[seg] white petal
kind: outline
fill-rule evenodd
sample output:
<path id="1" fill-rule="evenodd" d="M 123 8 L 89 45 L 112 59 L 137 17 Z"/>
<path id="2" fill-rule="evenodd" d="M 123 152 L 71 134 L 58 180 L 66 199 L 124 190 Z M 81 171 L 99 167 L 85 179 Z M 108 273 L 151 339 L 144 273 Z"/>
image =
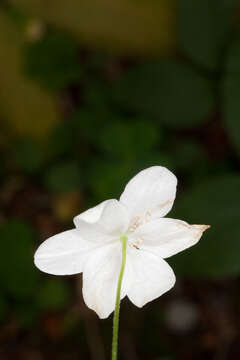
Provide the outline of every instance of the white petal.
<path id="1" fill-rule="evenodd" d="M 106 200 L 96 206 L 91 208 L 77 216 L 73 219 L 75 226 L 78 227 L 78 219 L 83 220 L 90 223 L 93 223 L 98 221 L 107 202 L 111 200 Z"/>
<path id="2" fill-rule="evenodd" d="M 147 303 L 157 298 L 163 294 L 168 291 L 174 286 L 175 282 L 175 276 L 170 266 L 163 259 L 145 251 L 132 248 L 130 248 L 128 252 L 128 260 L 126 272 L 126 276 L 128 281 L 127 288 L 127 295 L 129 298 L 136 306 L 141 307 Z"/>
<path id="3" fill-rule="evenodd" d="M 78 218 L 76 224 L 77 224 L 77 228 L 80 232 L 81 236 L 86 240 L 94 242 L 99 242 L 103 243 L 112 241 L 117 238 L 119 239 L 122 234 L 126 231 L 129 225 L 129 216 L 127 211 L 125 207 L 119 201 L 115 200 L 108 200 L 105 204 L 100 217 L 98 221 L 94 223 L 90 223 Z"/>
<path id="4" fill-rule="evenodd" d="M 83 266 L 89 254 L 96 246 L 82 239 L 78 230 L 74 229 L 72 230 L 66 231 L 51 237 L 42 243 L 39 247 L 35 253 L 34 258 L 34 262 L 37 267 L 42 271 L 50 274 L 57 275 L 67 275 L 76 274 L 82 272 Z"/>
<path id="5" fill-rule="evenodd" d="M 99 222 L 105 228 L 107 232 L 114 234 L 123 234 L 127 229 L 129 225 L 130 220 L 128 211 L 127 211 L 126 207 L 117 200 L 109 200 L 106 204 L 102 212 Z"/>
<path id="6" fill-rule="evenodd" d="M 96 312 L 100 318 L 107 318 L 113 311 L 115 307 L 116 295 L 118 279 L 121 265 L 121 243 L 119 242 L 99 248 L 92 253 L 85 266 L 83 272 L 83 297 L 85 302 L 88 307 Z M 121 295 L 122 299 L 126 294 L 126 288 L 125 281 L 123 281 Z"/>
<path id="7" fill-rule="evenodd" d="M 164 258 L 169 257 L 194 245 L 199 241 L 201 237 L 203 232 L 210 226 L 206 225 L 190 225 L 183 221 L 174 219 L 166 218 L 159 218 L 161 219 L 156 219 L 140 226 L 133 235 L 136 239 L 139 238 L 142 242 L 140 246 L 142 248 L 150 251 Z"/>
<path id="8" fill-rule="evenodd" d="M 142 171 L 130 180 L 120 198 L 120 200 L 128 209 L 131 215 L 131 217 L 151 215 L 153 218 L 165 216 L 171 209 L 176 195 L 176 190 L 177 180 L 174 174 L 164 167 L 158 166 L 154 166 Z"/>

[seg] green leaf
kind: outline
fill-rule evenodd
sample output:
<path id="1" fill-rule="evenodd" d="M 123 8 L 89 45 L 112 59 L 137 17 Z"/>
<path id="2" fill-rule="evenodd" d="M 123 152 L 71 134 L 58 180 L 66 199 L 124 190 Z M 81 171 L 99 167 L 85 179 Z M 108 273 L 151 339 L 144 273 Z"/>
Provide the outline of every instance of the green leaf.
<path id="1" fill-rule="evenodd" d="M 77 82 L 82 76 L 83 71 L 78 60 L 78 46 L 74 38 L 64 33 L 58 32 L 50 32 L 45 37 L 34 43 L 26 45 L 24 54 L 25 56 L 25 62 L 24 67 L 26 75 L 42 83 L 47 88 L 51 90 L 60 90 Z"/>
<path id="2" fill-rule="evenodd" d="M 74 111 L 72 116 L 70 120 L 72 123 L 72 128 L 74 129 L 75 139 L 80 140 L 81 138 L 81 142 L 85 142 L 89 143 L 96 144 L 99 139 L 99 132 L 101 132 L 102 128 L 106 122 L 106 114 L 101 112 L 95 111 L 93 105 L 93 110 L 83 108 L 79 108 Z"/>
<path id="3" fill-rule="evenodd" d="M 84 102 L 86 106 L 92 109 L 93 109 L 98 115 L 100 111 L 103 114 L 109 112 L 109 106 L 108 102 L 110 94 L 110 87 L 109 87 L 107 82 L 102 80 L 98 80 L 99 74 L 100 72 L 101 74 L 104 70 L 102 69 L 98 69 L 100 70 L 95 74 L 90 75 L 92 76 L 88 76 L 88 80 L 84 90 Z"/>
<path id="4" fill-rule="evenodd" d="M 227 43 L 230 34 L 231 26 L 230 20 L 231 20 L 230 11 L 233 4 L 224 0 L 194 0 L 181 0 L 179 7 L 178 18 L 179 40 L 181 49 L 197 63 L 211 70 L 217 70 L 221 64 L 224 48 Z"/>
<path id="5" fill-rule="evenodd" d="M 239 6 L 239 0 L 219 0 L 220 5 L 225 7 L 225 9 L 227 9 L 236 10 L 233 8 L 237 6 L 238 4 Z"/>
<path id="6" fill-rule="evenodd" d="M 81 183 L 81 173 L 78 164 L 74 162 L 70 162 L 66 161 L 67 162 L 62 162 L 52 166 L 49 170 L 45 176 L 45 183 L 48 189 L 53 192 L 62 193 L 71 191 L 75 191 L 79 190 Z"/>
<path id="7" fill-rule="evenodd" d="M 33 262 L 33 256 L 34 234 L 30 226 L 19 220 L 10 220 L 0 227 L 1 248 L 1 253 L 2 255 L 0 263 L 0 280 L 3 288 L 12 296 L 20 299 L 31 296 L 35 293 L 38 285 L 38 273 L 35 268 Z"/>
<path id="8" fill-rule="evenodd" d="M 207 162 L 207 158 L 205 153 L 203 147 L 195 141 L 191 140 L 184 139 L 184 140 L 176 142 L 174 147 L 173 150 L 173 156 L 176 168 L 180 170 L 184 170 L 186 174 L 186 172 L 191 172 L 193 168 L 198 168 L 203 165 L 208 163 Z"/>
<path id="9" fill-rule="evenodd" d="M 11 21 L 13 21 L 15 25 L 17 25 L 21 30 L 25 27 L 27 19 L 26 13 L 25 15 L 22 11 L 19 11 L 16 7 L 12 6 L 9 4 L 6 5 L 8 6 L 4 6 L 4 11 L 5 15 L 7 15 Z"/>
<path id="10" fill-rule="evenodd" d="M 196 276 L 217 278 L 222 277 L 238 275 L 240 272 L 240 263 L 239 259 L 240 247 L 239 234 L 240 230 L 239 213 L 240 194 L 239 190 L 240 186 L 240 177 L 234 174 L 213 179 L 198 185 L 182 195 L 176 202 L 175 208 L 173 213 L 171 213 L 171 217 L 178 218 L 194 224 L 210 224 L 211 228 L 204 233 L 203 237 L 197 245 L 177 255 L 170 260 L 177 274 L 181 274 L 187 277 L 192 277 Z"/>
<path id="11" fill-rule="evenodd" d="M 89 172 L 89 185 L 92 192 L 96 201 L 101 201 L 107 198 L 117 198 L 120 194 L 123 189 L 123 184 L 127 181 L 128 177 L 130 179 L 132 170 L 131 167 L 132 164 L 126 161 L 122 163 L 118 162 L 118 163 L 111 161 L 102 161 L 96 160 L 91 166 Z"/>
<path id="12" fill-rule="evenodd" d="M 15 316 L 19 325 L 26 329 L 31 329 L 34 325 L 38 319 L 40 314 L 39 310 L 37 307 L 35 302 L 28 303 L 26 302 L 17 302 L 19 303 L 15 304 L 14 310 Z M 37 291 L 37 295 L 38 297 L 38 293 Z"/>
<path id="13" fill-rule="evenodd" d="M 5 317 L 7 312 L 8 307 L 5 299 L 3 296 L 3 294 L 0 294 L 0 323 L 3 319 L 4 320 Z"/>
<path id="14" fill-rule="evenodd" d="M 0 77 L 1 81 L 0 92 L 0 104 L 1 120 L 4 120 L 9 129 L 9 132 L 17 135 L 24 136 L 26 135 L 33 136 L 39 139 L 45 139 L 50 130 L 59 120 L 59 116 L 57 108 L 57 99 L 44 90 L 37 84 L 26 78 L 22 73 L 22 52 L 24 45 L 24 34 L 10 19 L 0 8 Z"/>
<path id="15" fill-rule="evenodd" d="M 75 140 L 74 131 L 72 124 L 72 122 L 68 121 L 64 121 L 59 124 L 57 124 L 51 133 L 48 140 L 48 151 L 51 158 L 60 157 L 66 154 L 73 153 L 74 149 L 74 146 L 76 142 Z"/>
<path id="16" fill-rule="evenodd" d="M 169 54 L 175 49 L 175 14 L 176 0 L 150 0 L 141 2 L 133 0 L 120 1 L 117 4 L 108 0 L 91 0 L 87 1 L 71 0 L 67 2 L 64 0 L 51 0 L 51 5 L 46 5 L 42 0 L 7 0 L 7 2 L 28 13 L 33 17 L 44 20 L 60 29 L 64 29 L 75 35 L 79 42 L 84 45 L 84 48 L 103 49 L 111 53 L 115 52 L 127 55 L 146 54 Z"/>
<path id="17" fill-rule="evenodd" d="M 95 203 L 107 198 L 118 198 L 121 194 L 128 181 L 140 171 L 148 167 L 155 165 L 160 165 L 172 168 L 173 159 L 164 152 L 149 151 L 145 153 L 142 153 L 138 156 L 120 157 L 117 161 L 107 158 L 103 160 L 97 158 L 90 166 L 88 177 L 88 183 L 93 195 Z"/>
<path id="18" fill-rule="evenodd" d="M 111 155 L 129 157 L 144 154 L 155 147 L 159 139 L 159 135 L 161 138 L 160 130 L 155 124 L 149 121 L 148 122 L 140 120 L 138 121 L 130 122 L 126 123 L 118 121 L 116 121 L 103 129 L 102 133 L 100 136 L 100 147 Z"/>
<path id="19" fill-rule="evenodd" d="M 113 92 L 113 97 L 114 101 L 124 108 L 133 112 L 139 112 L 145 117 L 153 117 L 160 122 L 172 127 L 183 128 L 193 127 L 200 124 L 206 120 L 206 117 L 210 115 L 214 105 L 213 91 L 211 82 L 196 72 L 190 67 L 180 62 L 167 60 L 156 63 L 148 64 L 136 67 L 126 73 L 115 85 Z"/>
<path id="20" fill-rule="evenodd" d="M 16 162 L 19 167 L 29 173 L 34 173 L 40 170 L 42 165 L 44 164 L 44 159 L 45 161 L 43 150 L 38 142 L 31 138 L 26 137 L 19 140 L 16 144 L 14 148 L 14 157 Z"/>
<path id="21" fill-rule="evenodd" d="M 149 167 L 157 165 L 164 166 L 170 169 L 174 170 L 174 166 L 175 164 L 174 159 L 170 154 L 165 151 L 148 151 L 148 152 L 140 154 L 136 160 L 136 166 L 135 164 L 136 172 L 137 174 L 137 172 Z"/>
<path id="22" fill-rule="evenodd" d="M 240 40 L 239 33 L 237 38 L 233 42 L 230 49 L 227 61 L 226 68 L 226 72 L 222 84 L 223 107 L 224 115 L 224 120 L 226 124 L 226 128 L 233 143 L 240 156 L 240 105 L 239 101 L 240 87 Z"/>
<path id="23" fill-rule="evenodd" d="M 171 145 L 171 156 L 173 163 L 173 167 L 179 174 L 184 174 L 185 180 L 185 188 L 194 184 L 194 183 L 199 184 L 200 178 L 203 182 L 205 178 L 208 179 L 210 174 L 215 175 L 221 171 L 218 167 L 223 165 L 223 161 L 218 163 L 217 165 L 212 163 L 210 158 L 207 155 L 207 153 L 202 145 L 196 141 L 190 139 L 184 138 L 186 139 L 179 140 L 175 139 L 172 147 Z M 229 170 L 224 169 L 224 173 Z"/>
<path id="24" fill-rule="evenodd" d="M 42 287 L 40 287 L 38 296 L 36 300 L 39 308 L 42 310 L 60 310 L 65 307 L 68 303 L 70 298 L 70 289 L 68 285 L 66 283 L 64 279 L 46 279 L 43 284 Z"/>

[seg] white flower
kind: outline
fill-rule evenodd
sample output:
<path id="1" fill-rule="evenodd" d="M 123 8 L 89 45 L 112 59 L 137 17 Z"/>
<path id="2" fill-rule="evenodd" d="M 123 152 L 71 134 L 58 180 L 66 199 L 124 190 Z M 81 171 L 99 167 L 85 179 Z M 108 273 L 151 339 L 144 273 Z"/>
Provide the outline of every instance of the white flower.
<path id="1" fill-rule="evenodd" d="M 74 218 L 75 229 L 63 232 L 50 238 L 40 245 L 35 254 L 35 265 L 44 272 L 57 275 L 69 275 L 83 272 L 83 295 L 85 303 L 98 314 L 100 318 L 106 318 L 114 311 L 117 285 L 121 263 L 121 252 L 122 244 L 119 238 L 123 235 L 127 236 L 127 246 L 126 265 L 121 292 L 121 298 L 127 296 L 136 306 L 141 307 L 164 293 L 173 287 L 175 282 L 175 276 L 171 268 L 164 259 L 169 257 L 197 243 L 203 232 L 209 227 L 205 225 L 190 225 L 183 221 L 164 217 L 171 209 L 175 198 L 177 181 L 176 176 L 164 167 L 155 166 L 139 172 L 127 185 L 119 200 L 114 199 L 105 201 L 95 207 L 88 210 Z"/>

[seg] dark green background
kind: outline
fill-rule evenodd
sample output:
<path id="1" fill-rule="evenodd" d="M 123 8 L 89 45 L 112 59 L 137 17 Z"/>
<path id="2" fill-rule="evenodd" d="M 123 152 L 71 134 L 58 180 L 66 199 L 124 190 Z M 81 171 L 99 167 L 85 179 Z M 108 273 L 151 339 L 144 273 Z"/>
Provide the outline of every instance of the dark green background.
<path id="1" fill-rule="evenodd" d="M 240 319 L 240 215 L 240 3 L 235 0 L 178 0 L 175 12 L 176 48 L 166 56 L 128 56 L 114 53 L 110 50 L 84 45 L 71 33 L 6 2 L 0 6 L 0 30 L 5 32 L 0 43 L 0 71 L 6 82 L 0 91 L 0 294 L 0 359 L 32 360 L 53 359 L 66 360 L 85 359 L 102 360 L 110 358 L 111 333 L 111 319 L 100 321 L 83 303 L 81 292 L 81 276 L 62 278 L 40 273 L 33 265 L 34 250 L 47 237 L 72 227 L 72 216 L 108 198 L 118 198 L 127 181 L 140 170 L 153 165 L 166 166 L 177 175 L 179 181 L 177 198 L 170 216 L 185 220 L 191 223 L 211 223 L 211 229 L 206 232 L 198 245 L 170 259 L 177 277 L 177 285 L 172 291 L 140 310 L 124 300 L 122 305 L 120 337 L 120 359 L 139 360 L 238 359 L 240 355 L 239 335 Z M 36 100 L 37 113 L 25 125 L 24 116 L 17 126 L 12 110 L 22 94 L 18 76 L 43 92 L 56 107 L 56 119 L 48 126 L 52 120 L 51 112 L 42 100 Z M 19 74 L 14 76 L 11 65 L 15 58 L 16 53 L 19 60 Z M 11 100 L 8 108 L 1 94 Z M 17 53 L 6 52 L 12 45 Z M 28 105 L 23 109 L 29 118 Z M 29 109 L 35 106 L 29 99 Z M 23 95 L 27 104 L 28 92 Z"/>

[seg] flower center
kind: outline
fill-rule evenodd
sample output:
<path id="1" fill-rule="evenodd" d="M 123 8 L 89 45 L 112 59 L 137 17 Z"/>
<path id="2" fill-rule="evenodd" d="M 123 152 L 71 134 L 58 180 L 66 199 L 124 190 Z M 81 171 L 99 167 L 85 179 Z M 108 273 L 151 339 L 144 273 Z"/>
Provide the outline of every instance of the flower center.
<path id="1" fill-rule="evenodd" d="M 138 236 L 139 237 L 133 237 L 131 233 L 135 232 L 136 229 L 140 226 L 144 224 L 145 224 L 151 220 L 151 211 L 149 210 L 148 209 L 144 215 L 138 215 L 134 217 L 129 227 L 125 233 L 121 235 L 120 236 L 120 241 L 123 242 L 121 243 L 126 242 L 127 245 L 133 248 L 140 250 L 141 245 L 143 242 L 143 241 L 142 237 Z M 130 238 L 130 242 L 129 240 Z"/>
<path id="2" fill-rule="evenodd" d="M 131 233 L 134 233 L 137 228 L 142 225 L 145 224 L 151 220 L 151 211 L 149 208 L 145 213 L 144 215 L 138 215 L 134 217 L 127 231 L 131 239 Z M 143 240 L 140 236 L 136 238 L 133 238 L 133 240 L 128 242 L 128 245 L 133 248 L 140 250 L 141 245 L 143 242 Z"/>
<path id="3" fill-rule="evenodd" d="M 145 214 L 143 215 L 139 215 L 135 217 L 134 218 L 128 230 L 128 232 L 133 232 L 141 225 L 146 223 L 150 221 L 151 217 L 151 210 L 147 210 Z"/>

